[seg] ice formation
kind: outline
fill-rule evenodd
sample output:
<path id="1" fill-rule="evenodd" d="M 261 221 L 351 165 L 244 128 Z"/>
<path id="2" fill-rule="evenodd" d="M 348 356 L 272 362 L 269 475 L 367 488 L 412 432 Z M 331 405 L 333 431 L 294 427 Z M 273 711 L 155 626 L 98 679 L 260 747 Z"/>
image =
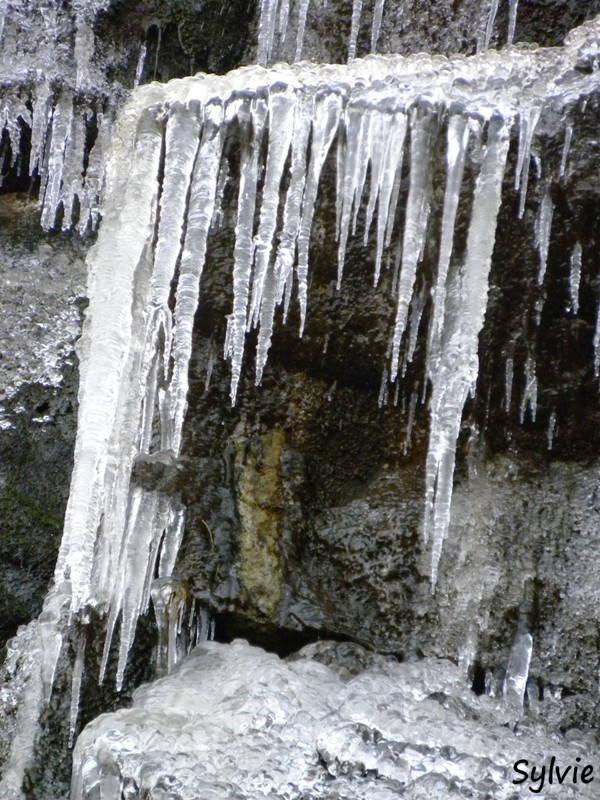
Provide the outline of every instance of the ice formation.
<path id="1" fill-rule="evenodd" d="M 433 586 L 449 522 L 456 443 L 465 401 L 474 391 L 478 373 L 478 338 L 484 322 L 495 228 L 512 130 L 519 130 L 516 184 L 524 192 L 534 128 L 548 104 L 554 112 L 599 85 L 599 74 L 584 75 L 569 69 L 594 47 L 597 22 L 576 31 L 565 48 L 549 50 L 516 49 L 466 58 L 375 56 L 343 66 L 250 67 L 222 77 L 204 75 L 138 89 L 123 111 L 110 153 L 103 226 L 90 258 L 90 307 L 82 345 L 80 410 L 74 469 L 56 580 L 71 582 L 71 609 L 75 616 L 91 605 L 108 613 L 107 657 L 113 628 L 122 619 L 118 680 L 120 684 L 139 615 L 149 606 L 154 572 L 168 580 L 185 515 L 177 500 L 131 480 L 135 464 L 157 461 L 176 466 L 181 442 L 193 321 L 199 299 L 199 287 L 223 169 L 232 171 L 223 152 L 224 137 L 237 125 L 241 147 L 237 217 L 233 253 L 233 304 L 225 349 L 232 362 L 231 400 L 235 403 L 248 328 L 258 328 L 256 376 L 260 383 L 270 344 L 276 307 L 288 308 L 295 281 L 302 329 L 307 313 L 310 234 L 323 164 L 337 141 L 338 282 L 342 282 L 346 248 L 362 206 L 376 241 L 375 280 L 385 251 L 397 248 L 399 268 L 389 370 L 392 382 L 398 377 L 402 353 L 410 360 L 426 294 L 414 290 L 428 232 L 433 181 L 445 181 L 437 277 L 431 289 L 433 301 L 426 370 L 431 387 L 431 426 L 426 468 L 424 537 L 431 541 Z M 467 157 L 476 171 L 464 260 L 453 252 L 453 234 Z M 403 149 L 410 142 L 405 222 L 396 246 L 392 235 L 402 176 Z M 540 206 L 537 242 L 544 264 L 552 210 L 545 199 Z M 535 362 L 528 358 L 521 415 L 528 403 L 535 416 Z M 446 157 L 439 171 L 433 161 L 433 142 L 444 136 Z"/>
<path id="2" fill-rule="evenodd" d="M 25 172 L 40 179 L 40 200 L 43 228 L 52 228 L 62 210 L 62 227 L 66 229 L 76 222 L 80 232 L 97 225 L 106 153 L 118 92 L 110 92 L 105 80 L 90 60 L 94 50 L 93 22 L 97 13 L 106 6 L 106 0 L 79 0 L 73 3 L 72 15 L 65 13 L 57 3 L 2 3 L 0 10 L 0 75 L 3 83 L 2 102 L 0 106 L 0 130 L 3 135 L 0 150 L 0 159 L 16 169 L 19 174 Z M 27 162 L 27 148 L 23 147 L 27 128 L 30 133 L 30 154 Z"/>
<path id="3" fill-rule="evenodd" d="M 516 796 L 510 767 L 521 758 L 530 758 L 526 739 L 501 724 L 512 718 L 503 698 L 475 697 L 454 663 L 427 658 L 417 663 L 402 663 L 363 652 L 355 645 L 324 642 L 308 646 L 289 662 L 238 640 L 229 645 L 209 643 L 200 646 L 168 677 L 136 690 L 133 708 L 99 716 L 80 736 L 75 751 L 71 800 L 113 800 L 130 795 L 156 800 L 169 796 L 187 800 L 221 800 L 226 797 L 253 798 L 342 798 L 346 800 L 445 799 L 454 795 L 505 800 Z M 573 763 L 573 746 L 584 764 L 593 759 L 594 743 L 580 732 L 578 741 L 566 744 L 538 731 L 535 740 L 535 761 L 539 764 L 553 755 L 558 763 Z M 595 798 L 593 785 L 555 784 L 544 787 L 547 798 Z"/>
<path id="4" fill-rule="evenodd" d="M 284 44 L 288 35 L 290 16 L 290 0 L 260 0 L 260 12 L 258 42 L 258 64 L 265 66 L 271 63 L 278 45 Z M 301 60 L 307 18 L 310 4 L 310 0 L 299 0 L 295 29 L 296 33 L 295 46 L 295 61 Z M 352 0 L 352 7 L 350 31 L 348 46 L 348 61 L 355 59 L 360 24 L 363 8 L 363 0 Z M 370 42 L 371 54 L 376 52 L 384 10 L 385 0 L 372 0 L 372 22 Z"/>

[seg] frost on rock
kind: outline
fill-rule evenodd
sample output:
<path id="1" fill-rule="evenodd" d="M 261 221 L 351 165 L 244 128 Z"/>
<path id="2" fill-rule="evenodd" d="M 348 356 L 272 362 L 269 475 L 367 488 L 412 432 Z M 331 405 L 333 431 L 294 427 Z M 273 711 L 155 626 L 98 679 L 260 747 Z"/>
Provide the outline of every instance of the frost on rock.
<path id="1" fill-rule="evenodd" d="M 408 664 L 367 653 L 355 645 L 322 642 L 308 646 L 288 662 L 239 640 L 227 645 L 207 642 L 197 647 L 170 676 L 136 690 L 132 708 L 100 716 L 81 733 L 75 751 L 71 800 L 116 800 L 128 794 L 153 800 L 170 796 L 185 800 L 220 800 L 230 796 L 242 800 L 340 797 L 345 800 L 446 799 L 452 795 L 507 800 L 515 796 L 515 789 L 506 771 L 524 755 L 524 739 L 500 723 L 512 714 L 504 699 L 475 696 L 454 663 L 430 659 Z M 564 747 L 539 726 L 536 731 L 536 764 L 555 756 L 559 764 L 572 763 L 574 742 Z M 594 798 L 593 786 L 554 783 L 544 787 L 546 798 Z M 593 756 L 593 744 L 581 734 L 577 747 L 585 764 Z"/>

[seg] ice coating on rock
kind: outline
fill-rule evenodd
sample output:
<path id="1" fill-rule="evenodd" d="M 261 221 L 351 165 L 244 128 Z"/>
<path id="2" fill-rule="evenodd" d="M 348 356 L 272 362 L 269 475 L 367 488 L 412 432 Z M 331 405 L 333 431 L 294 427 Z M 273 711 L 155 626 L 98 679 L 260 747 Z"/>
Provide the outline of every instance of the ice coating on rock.
<path id="1" fill-rule="evenodd" d="M 251 800 L 267 797 L 289 800 L 307 796 L 316 800 L 337 797 L 347 800 L 446 799 L 452 795 L 508 800 L 516 795 L 507 771 L 523 754 L 523 738 L 501 722 L 514 721 L 514 712 L 503 701 L 473 694 L 459 668 L 446 660 L 424 659 L 416 663 L 399 663 L 347 643 L 320 642 L 309 645 L 287 662 L 239 640 L 227 645 L 208 642 L 197 647 L 170 676 L 136 690 L 132 708 L 100 716 L 80 736 L 75 749 L 71 800 L 116 800 L 130 788 L 151 800 L 172 796 L 185 800 L 222 800 L 229 797 Z M 571 763 L 574 751 L 541 728 L 536 731 L 536 757 L 540 763 L 554 755 L 559 764 Z M 553 783 L 543 791 L 550 798 L 595 798 L 594 786 Z M 586 760 L 594 757 L 591 740 L 579 750 Z M 513 677 L 523 676 L 515 656 Z"/>

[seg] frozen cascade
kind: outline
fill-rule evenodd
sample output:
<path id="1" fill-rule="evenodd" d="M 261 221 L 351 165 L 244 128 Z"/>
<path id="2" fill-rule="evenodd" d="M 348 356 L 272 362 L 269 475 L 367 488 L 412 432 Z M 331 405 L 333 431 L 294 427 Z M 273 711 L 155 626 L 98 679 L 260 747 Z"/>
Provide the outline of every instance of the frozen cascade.
<path id="1" fill-rule="evenodd" d="M 432 378 L 431 435 L 428 458 L 425 533 L 433 535 L 433 577 L 449 518 L 455 441 L 464 402 L 477 377 L 477 338 L 484 319 L 493 236 L 512 119 L 529 119 L 527 92 L 513 93 L 513 83 L 542 64 L 547 101 L 575 98 L 598 83 L 598 76 L 571 77 L 574 86 L 559 85 L 565 65 L 576 58 L 581 44 L 576 38 L 574 47 L 552 52 L 553 72 L 544 51 L 493 53 L 475 57 L 433 58 L 373 57 L 347 66 L 246 68 L 224 77 L 204 76 L 139 88 L 123 112 L 112 152 L 106 190 L 106 216 L 90 261 L 90 309 L 84 338 L 79 426 L 71 493 L 56 574 L 59 581 L 71 577 L 73 614 L 90 604 L 110 611 L 111 627 L 126 607 L 121 672 L 139 613 L 149 605 L 149 584 L 143 577 L 134 599 L 128 576 L 136 556 L 136 514 L 145 519 L 153 506 L 162 521 L 150 524 L 154 543 L 176 526 L 177 508 L 161 498 L 141 498 L 139 488 L 130 483 L 135 461 L 146 458 L 177 459 L 185 407 L 192 324 L 221 167 L 222 143 L 227 127 L 235 121 L 242 130 L 242 161 L 233 269 L 234 295 L 229 342 L 232 365 L 232 401 L 239 381 L 247 327 L 259 326 L 258 379 L 266 361 L 275 307 L 289 296 L 295 248 L 302 327 L 306 316 L 309 241 L 321 170 L 342 121 L 358 152 L 346 153 L 341 163 L 340 232 L 345 237 L 360 202 L 368 163 L 374 164 L 367 208 L 375 215 L 379 253 L 386 246 L 402 154 L 394 146 L 382 151 L 381 138 L 402 146 L 408 118 L 411 148 L 407 211 L 402 244 L 392 369 L 395 374 L 418 266 L 424 245 L 429 204 L 430 150 L 444 108 L 461 103 L 464 113 L 452 115 L 446 129 L 448 159 L 439 283 L 435 295 L 437 375 Z M 480 133 L 481 119 L 488 121 L 484 160 L 477 178 L 464 269 L 448 268 L 456 206 L 469 131 Z M 177 261 L 181 262 L 173 314 L 166 301 Z M 259 197 L 257 187 L 263 138 L 267 141 L 265 182 Z M 156 406 L 162 431 L 160 443 L 150 440 Z M 291 178 L 281 199 L 282 175 L 291 150 Z M 506 94 L 498 90 L 498 74 L 506 74 Z M 494 80 L 494 93 L 487 99 L 486 81 Z M 258 202 L 259 223 L 254 235 L 254 208 Z M 276 231 L 281 206 L 284 230 Z M 538 83 L 533 100 L 541 108 Z M 156 235 L 156 257 L 148 248 Z M 165 370 L 171 357 L 174 363 L 170 376 Z"/>
<path id="2" fill-rule="evenodd" d="M 223 140 L 234 125 L 242 140 L 233 275 L 234 294 L 228 348 L 232 361 L 232 401 L 240 378 L 247 328 L 258 325 L 261 344 L 257 375 L 263 370 L 276 306 L 289 304 L 292 282 L 296 280 L 302 330 L 307 312 L 310 236 L 322 169 L 336 139 L 353 136 L 359 152 L 339 152 L 340 232 L 350 237 L 359 206 L 364 203 L 376 229 L 379 262 L 386 248 L 399 249 L 399 269 L 391 371 L 396 376 L 411 306 L 425 244 L 434 181 L 433 142 L 446 141 L 445 191 L 439 263 L 434 292 L 436 324 L 430 349 L 431 419 L 426 474 L 424 533 L 432 549 L 431 578 L 434 587 L 442 545 L 448 530 L 456 444 L 464 406 L 478 376 L 478 340 L 486 311 L 489 273 L 511 130 L 519 124 L 519 178 L 522 191 L 535 128 L 546 104 L 555 112 L 600 86 L 599 72 L 587 74 L 571 68 L 596 45 L 598 21 L 572 33 L 566 47 L 549 50 L 516 48 L 469 57 L 373 56 L 346 65 L 250 67 L 222 76 L 202 76 L 137 88 L 119 118 L 107 168 L 103 224 L 89 259 L 89 307 L 80 348 L 81 366 L 78 431 L 70 496 L 56 572 L 56 585 L 65 587 L 72 622 L 83 621 L 89 607 L 107 615 L 106 664 L 113 630 L 121 623 L 117 683 L 121 684 L 138 617 L 150 607 L 156 571 L 168 587 L 186 517 L 179 499 L 145 487 L 134 478 L 135 467 L 177 469 L 186 399 L 192 325 L 222 170 L 231 170 L 223 155 Z M 453 230 L 461 188 L 462 167 L 471 137 L 479 153 L 463 264 L 453 252 Z M 65 100 L 52 120 L 55 161 L 69 143 L 74 112 Z M 59 623 L 51 623 L 42 671 L 47 694 L 60 645 Z M 394 239 L 395 212 L 407 189 L 404 229 Z M 407 187 L 401 188 L 404 140 L 410 143 Z M 183 614 L 179 600 L 166 626 L 178 632 Z M 38 683 L 27 711 L 40 707 L 46 695 Z M 100 162 L 91 151 L 89 168 L 100 182 Z M 366 201 L 361 197 L 370 167 L 371 183 Z M 51 180 L 46 195 L 61 195 Z M 23 754 L 33 748 L 21 742 Z"/>

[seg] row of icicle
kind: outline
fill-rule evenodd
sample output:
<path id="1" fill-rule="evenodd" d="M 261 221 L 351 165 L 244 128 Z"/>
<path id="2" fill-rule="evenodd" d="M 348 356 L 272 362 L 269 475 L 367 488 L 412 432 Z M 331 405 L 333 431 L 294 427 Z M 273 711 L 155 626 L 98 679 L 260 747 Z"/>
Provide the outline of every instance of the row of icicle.
<path id="1" fill-rule="evenodd" d="M 436 278 L 431 289 L 433 311 L 427 341 L 426 374 L 431 386 L 430 435 L 426 467 L 425 539 L 431 542 L 433 587 L 449 522 L 456 443 L 465 401 L 474 391 L 478 373 L 478 338 L 484 322 L 495 228 L 511 134 L 516 124 L 520 136 L 515 180 L 523 194 L 526 190 L 533 135 L 546 103 L 568 105 L 598 84 L 598 75 L 584 76 L 565 69 L 582 51 L 577 37 L 570 49 L 553 51 L 553 70 L 545 51 L 430 60 L 378 56 L 346 67 L 247 68 L 223 77 L 200 76 L 140 90 L 121 115 L 99 239 L 91 254 L 90 312 L 84 337 L 79 424 L 71 492 L 55 580 L 71 580 L 73 613 L 91 604 L 109 611 L 109 635 L 121 617 L 120 682 L 138 617 L 148 603 L 153 565 L 177 514 L 166 498 L 147 496 L 130 478 L 136 461 L 151 458 L 178 459 L 185 411 L 193 326 L 212 221 L 219 216 L 226 136 L 234 121 L 240 134 L 241 154 L 233 263 L 233 308 L 229 319 L 226 349 L 232 363 L 231 403 L 235 402 L 241 373 L 247 329 L 258 327 L 256 378 L 260 382 L 272 337 L 275 309 L 282 304 L 284 317 L 295 290 L 300 306 L 300 334 L 307 315 L 310 236 L 322 169 L 335 142 L 337 150 L 338 283 L 342 282 L 346 247 L 360 209 L 365 210 L 365 239 L 373 228 L 376 283 L 385 252 L 391 252 L 398 264 L 395 320 L 390 338 L 390 378 L 397 380 L 411 305 L 419 266 L 429 228 L 432 182 L 442 173 L 445 186 Z M 454 253 L 454 231 L 467 157 L 477 164 L 465 255 L 459 264 Z M 432 157 L 438 137 L 444 137 L 445 163 L 437 172 Z M 405 193 L 404 230 L 394 235 L 397 204 Z M 540 250 L 545 251 L 546 228 L 543 218 L 538 237 Z M 170 306 L 171 284 L 178 275 L 174 310 Z M 529 92 L 524 78 L 534 72 L 539 76 Z M 409 158 L 407 187 L 403 167 L 405 150 Z M 519 81 L 526 85 L 520 93 L 510 91 Z"/>
<path id="2" fill-rule="evenodd" d="M 260 9 L 258 43 L 258 64 L 265 66 L 273 62 L 279 48 L 285 44 L 289 35 L 291 10 L 290 0 L 260 0 Z M 490 47 L 500 0 L 487 0 L 481 4 L 483 13 L 480 33 L 478 37 L 477 51 L 485 51 Z M 302 57 L 310 0 L 300 0 L 297 4 L 297 16 L 294 20 L 295 38 L 294 61 L 299 62 Z M 348 62 L 357 56 L 357 46 L 364 0 L 352 0 L 352 11 L 347 53 Z M 372 10 L 372 22 L 370 36 L 370 53 L 375 53 L 377 49 L 385 7 L 385 0 L 371 0 Z M 508 0 L 508 20 L 507 43 L 512 44 L 515 36 L 518 5 L 518 0 Z"/>

